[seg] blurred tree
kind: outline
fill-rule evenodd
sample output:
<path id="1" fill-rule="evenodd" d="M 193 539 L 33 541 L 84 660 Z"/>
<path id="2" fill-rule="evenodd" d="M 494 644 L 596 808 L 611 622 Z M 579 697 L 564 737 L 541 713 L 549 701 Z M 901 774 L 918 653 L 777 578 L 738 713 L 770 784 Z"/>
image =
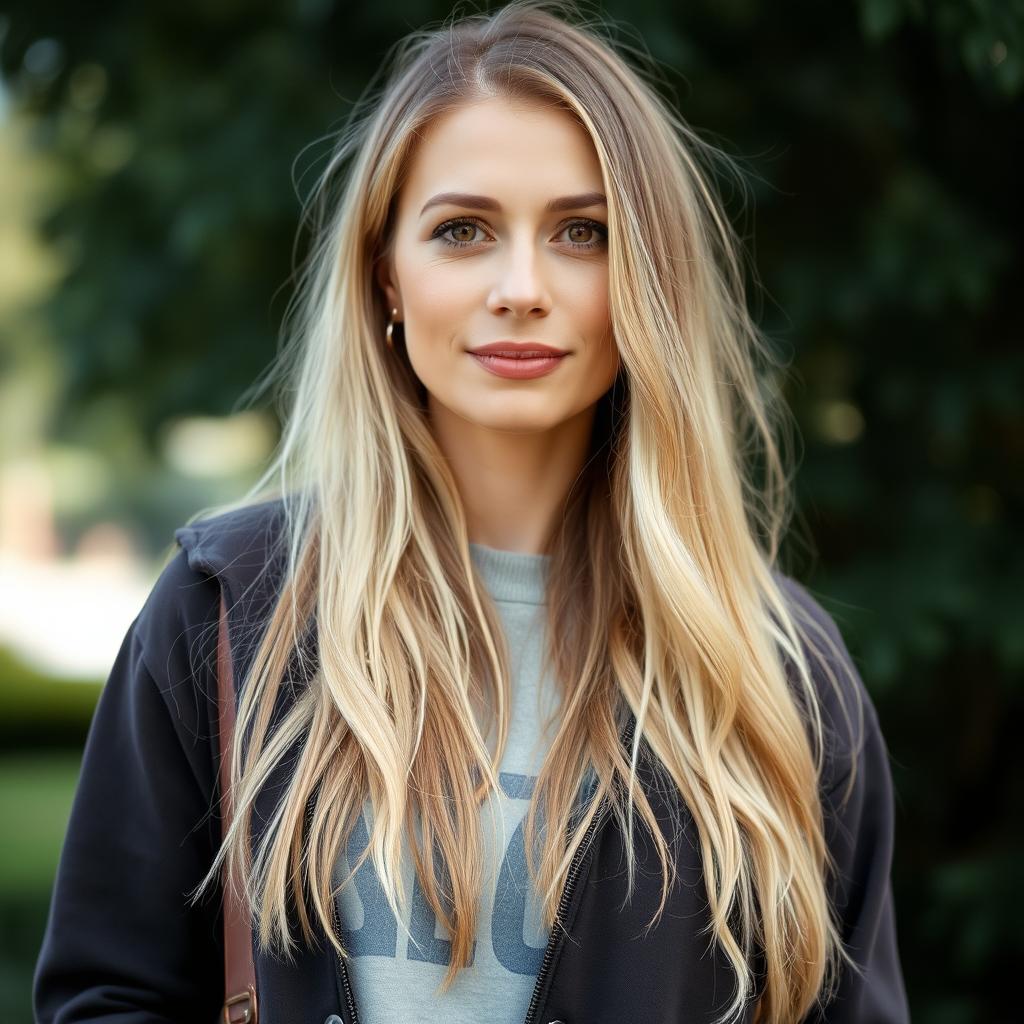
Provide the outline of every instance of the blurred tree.
<path id="1" fill-rule="evenodd" d="M 840 4 L 719 0 L 679 4 L 634 0 L 604 5 L 627 45 L 646 47 L 663 64 L 661 87 L 705 138 L 718 142 L 750 171 L 750 191 L 725 197 L 752 250 L 751 281 L 772 301 L 755 312 L 771 336 L 793 353 L 795 375 L 785 384 L 805 439 L 797 488 L 820 572 L 811 586 L 835 615 L 880 707 L 900 798 L 895 879 L 903 954 L 917 1021 L 937 1024 L 1011 1019 L 1016 1003 L 1011 969 L 1024 951 L 1013 898 L 1020 850 L 1022 773 L 1015 751 L 1024 676 L 1021 520 L 1024 435 L 1017 251 L 1022 229 L 1015 152 L 1022 152 L 1023 0 L 869 0 Z M 173 414 L 227 411 L 270 358 L 287 296 L 299 203 L 344 116 L 398 35 L 451 12 L 440 3 L 344 4 L 322 0 L 153 4 L 32 4 L 8 2 L 0 60 L 12 109 L 31 120 L 35 144 L 60 173 L 39 229 L 64 260 L 64 272 L 43 305 L 65 374 L 51 432 L 104 443 L 127 422 L 151 443 Z M 751 199 L 759 212 L 757 242 L 748 221 Z"/>

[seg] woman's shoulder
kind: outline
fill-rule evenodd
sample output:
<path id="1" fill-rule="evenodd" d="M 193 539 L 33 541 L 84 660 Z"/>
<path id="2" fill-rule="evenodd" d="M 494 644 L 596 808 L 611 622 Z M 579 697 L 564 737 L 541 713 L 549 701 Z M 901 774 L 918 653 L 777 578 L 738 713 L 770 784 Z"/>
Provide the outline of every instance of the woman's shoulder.
<path id="1" fill-rule="evenodd" d="M 284 520 L 284 501 L 276 498 L 242 506 L 217 514 L 197 519 L 174 530 L 175 541 L 185 553 L 189 567 L 198 572 L 223 576 L 233 582 L 243 580 L 267 569 L 275 560 Z"/>
<path id="2" fill-rule="evenodd" d="M 832 792 L 849 776 L 852 769 L 862 760 L 866 744 L 883 742 L 877 710 L 835 617 L 829 613 L 808 585 L 777 569 L 771 571 L 787 601 L 787 607 L 799 631 L 823 727 L 824 757 L 822 788 L 824 792 Z M 798 678 L 791 657 L 785 654 L 783 658 L 790 683 L 796 685 Z"/>
<path id="3" fill-rule="evenodd" d="M 174 548 L 156 579 L 132 628 L 155 675 L 160 679 L 172 663 L 187 664 L 193 669 L 206 664 L 214 654 L 221 595 L 225 597 L 233 635 L 267 608 L 280 583 L 279 540 L 281 523 L 281 500 L 273 500 L 234 509 L 193 521 L 174 530 Z"/>

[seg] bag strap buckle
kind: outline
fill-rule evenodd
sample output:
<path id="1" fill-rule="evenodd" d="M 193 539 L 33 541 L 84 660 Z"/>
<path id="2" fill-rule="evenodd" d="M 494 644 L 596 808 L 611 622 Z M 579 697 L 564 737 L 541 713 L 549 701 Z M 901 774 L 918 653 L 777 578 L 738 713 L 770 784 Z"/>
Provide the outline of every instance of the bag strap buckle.
<path id="1" fill-rule="evenodd" d="M 223 1024 L 257 1024 L 257 1003 L 255 989 L 250 985 L 245 991 L 227 998 L 223 1007 Z M 247 1004 L 241 1010 L 241 1014 L 234 1013 L 232 1009 L 243 1004 Z"/>

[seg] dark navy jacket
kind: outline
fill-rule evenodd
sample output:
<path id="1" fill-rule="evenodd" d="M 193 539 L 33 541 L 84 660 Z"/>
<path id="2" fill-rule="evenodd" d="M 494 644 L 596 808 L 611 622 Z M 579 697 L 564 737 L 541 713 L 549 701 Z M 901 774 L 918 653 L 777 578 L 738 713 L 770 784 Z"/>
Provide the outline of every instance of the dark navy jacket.
<path id="1" fill-rule="evenodd" d="M 33 986 L 37 1024 L 101 1021 L 122 1024 L 212 1024 L 223 1001 L 223 950 L 218 888 L 191 907 L 186 898 L 204 875 L 219 843 L 215 656 L 219 587 L 226 587 L 235 677 L 241 678 L 254 653 L 250 627 L 270 608 L 281 567 L 269 544 L 280 524 L 280 503 L 271 502 L 177 529 L 177 549 L 124 638 L 90 727 Z M 658 903 L 661 872 L 643 828 L 634 834 L 641 864 L 632 901 L 626 905 L 625 839 L 612 816 L 603 815 L 562 899 L 564 933 L 554 927 L 526 1024 L 708 1024 L 728 1005 L 734 979 L 723 953 L 708 948 L 706 899 L 695 825 L 683 805 L 666 806 L 667 794 L 641 773 L 649 799 L 667 833 L 680 807 L 685 831 L 676 851 L 680 879 L 656 928 L 642 934 Z M 864 976 L 845 970 L 837 997 L 807 1018 L 807 1024 L 903 1024 L 909 1017 L 897 948 L 890 880 L 894 830 L 893 789 L 886 748 L 875 711 L 832 619 L 799 583 L 783 575 L 785 590 L 831 632 L 846 661 L 832 666 L 847 689 L 848 706 L 858 690 L 865 704 L 865 742 L 858 749 L 827 680 L 817 680 L 832 738 L 822 785 L 829 847 L 840 868 L 831 892 L 840 912 L 843 938 Z M 305 949 L 294 964 L 255 955 L 261 1024 L 322 1024 L 333 1016 L 354 1024 L 346 976 L 333 949 L 321 935 L 317 948 Z M 254 836 L 270 813 L 286 779 L 280 771 L 259 797 Z M 840 801 L 854 756 L 859 767 L 851 797 Z"/>

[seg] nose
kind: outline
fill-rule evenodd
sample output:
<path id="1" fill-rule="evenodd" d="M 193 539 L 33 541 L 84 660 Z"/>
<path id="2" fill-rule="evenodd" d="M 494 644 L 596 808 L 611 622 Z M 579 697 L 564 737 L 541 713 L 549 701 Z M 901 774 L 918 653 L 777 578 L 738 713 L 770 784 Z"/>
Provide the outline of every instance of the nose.
<path id="1" fill-rule="evenodd" d="M 532 240 L 523 239 L 511 244 L 498 263 L 499 271 L 488 299 L 488 307 L 491 312 L 499 315 L 507 311 L 517 317 L 534 317 L 546 315 L 551 308 L 551 297 L 548 290 L 541 255 L 537 252 Z"/>

